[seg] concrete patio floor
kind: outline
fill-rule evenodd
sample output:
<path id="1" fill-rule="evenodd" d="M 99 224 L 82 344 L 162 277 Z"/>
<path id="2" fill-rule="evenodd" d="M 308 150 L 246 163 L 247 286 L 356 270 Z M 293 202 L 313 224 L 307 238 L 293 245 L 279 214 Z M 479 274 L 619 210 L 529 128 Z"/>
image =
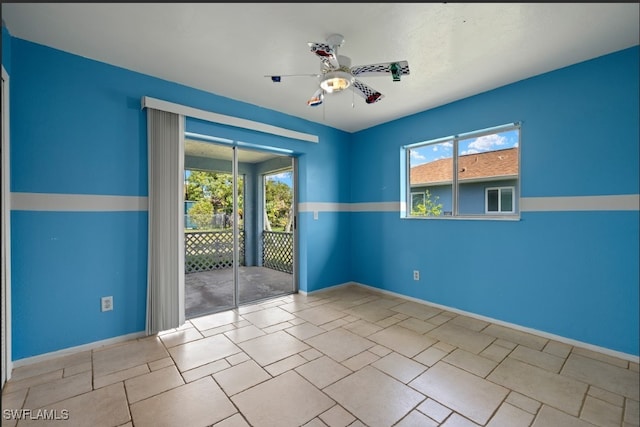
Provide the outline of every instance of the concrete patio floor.
<path id="1" fill-rule="evenodd" d="M 233 268 L 222 269 L 185 274 L 185 318 L 189 319 L 233 307 Z M 239 305 L 267 298 L 291 293 L 295 291 L 292 274 L 286 273 L 263 267 L 252 267 L 240 266 L 239 271 Z"/>

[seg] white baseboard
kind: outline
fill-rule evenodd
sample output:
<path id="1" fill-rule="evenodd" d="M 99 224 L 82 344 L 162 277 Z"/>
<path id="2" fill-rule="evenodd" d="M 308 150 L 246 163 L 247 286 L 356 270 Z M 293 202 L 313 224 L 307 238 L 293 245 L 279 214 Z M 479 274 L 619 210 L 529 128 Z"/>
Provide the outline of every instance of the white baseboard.
<path id="1" fill-rule="evenodd" d="M 350 285 L 357 285 L 357 283 L 353 282 L 345 282 L 345 283 L 334 285 L 310 292 L 299 290 L 298 293 L 304 296 L 321 293 L 327 291 Z"/>
<path id="2" fill-rule="evenodd" d="M 530 328 L 470 312 L 405 295 L 356 282 L 349 282 L 322 289 L 304 294 L 308 295 L 315 294 L 345 286 L 354 285 L 378 292 L 410 301 L 434 307 L 488 322 L 495 324 L 560 342 L 570 345 L 586 349 L 607 355 L 636 363 L 640 363 L 640 356 L 633 355 L 598 346 L 561 336 Z"/>
<path id="3" fill-rule="evenodd" d="M 118 343 L 146 336 L 145 331 L 138 332 L 129 334 L 103 340 L 93 342 L 81 345 L 39 355 L 25 358 L 13 361 L 13 368 L 16 368 L 29 365 L 64 356 L 84 351 L 96 349 L 101 347 Z"/>

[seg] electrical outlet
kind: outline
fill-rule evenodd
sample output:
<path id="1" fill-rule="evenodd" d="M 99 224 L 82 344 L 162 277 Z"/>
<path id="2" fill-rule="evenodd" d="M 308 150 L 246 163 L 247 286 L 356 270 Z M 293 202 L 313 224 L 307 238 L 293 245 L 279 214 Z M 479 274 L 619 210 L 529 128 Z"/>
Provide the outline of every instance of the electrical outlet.
<path id="1" fill-rule="evenodd" d="M 101 300 L 101 310 L 102 312 L 109 311 L 113 310 L 113 298 L 112 296 L 108 296 L 106 297 L 102 297 Z"/>
<path id="2" fill-rule="evenodd" d="M 417 281 L 420 279 L 420 275 L 419 270 L 414 270 L 413 273 L 413 278 L 416 282 Z"/>

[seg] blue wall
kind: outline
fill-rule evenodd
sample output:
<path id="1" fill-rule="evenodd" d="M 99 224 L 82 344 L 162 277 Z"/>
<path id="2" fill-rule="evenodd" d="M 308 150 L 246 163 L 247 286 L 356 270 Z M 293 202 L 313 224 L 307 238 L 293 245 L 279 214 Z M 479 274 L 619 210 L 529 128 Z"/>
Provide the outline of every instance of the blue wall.
<path id="1" fill-rule="evenodd" d="M 315 144 L 193 120 L 187 122 L 187 131 L 230 139 L 255 146 L 276 146 L 299 158 L 299 202 L 396 202 L 400 200 L 400 146 L 513 122 L 522 122 L 521 197 L 638 194 L 639 47 L 633 48 L 558 70 L 367 130 L 350 134 L 297 118 L 13 38 L 2 27 L 3 63 L 11 75 L 12 192 L 131 196 L 147 196 L 146 115 L 140 108 L 140 97 L 147 96 L 318 135 L 321 143 Z M 399 212 L 321 212 L 315 221 L 311 212 L 299 212 L 299 288 L 310 292 L 350 280 L 638 356 L 639 212 L 635 211 L 557 212 L 522 212 L 520 221 L 402 220 Z M 147 212 L 57 212 L 45 211 L 12 211 L 13 360 L 144 330 L 146 290 Z M 114 295 L 114 312 L 100 313 L 98 300 L 105 295 Z M 421 281 L 413 282 L 411 272 L 421 269 Z"/>
<path id="2" fill-rule="evenodd" d="M 349 197 L 348 176 L 349 151 L 344 149 L 351 137 L 348 133 L 283 114 L 59 51 L 17 38 L 9 38 L 3 27 L 3 62 L 11 60 L 11 192 L 130 196 L 147 196 L 147 151 L 146 112 L 140 108 L 141 96 L 149 96 L 206 110 L 267 123 L 319 136 L 319 144 L 249 132 L 188 120 L 187 130 L 223 137 L 229 134 L 246 143 L 275 145 L 292 151 L 300 160 L 299 196 L 302 202 L 347 202 Z M 144 330 L 146 301 L 147 212 L 52 212 L 46 211 L 12 211 L 12 296 L 13 360 L 19 359 Z M 301 241 L 299 265 L 301 271 L 313 271 L 312 275 L 301 274 L 300 289 L 310 291 L 347 282 L 350 278 L 348 242 L 348 216 L 308 223 L 301 221 L 299 230 L 308 237 Z M 100 313 L 100 296 L 114 295 L 114 311 Z M 329 260 L 331 264 L 330 274 L 318 274 Z M 5 45 L 11 42 L 10 58 L 6 59 Z"/>
<path id="3" fill-rule="evenodd" d="M 635 355 L 639 355 L 639 211 L 583 211 L 579 212 L 522 212 L 520 221 L 430 220 L 400 219 L 399 213 L 379 212 L 353 213 L 351 217 L 351 273 L 354 281 L 588 343 Z M 522 81 L 441 107 L 353 134 L 352 151 L 363 154 L 353 158 L 350 180 L 354 202 L 401 201 L 399 153 L 402 145 L 509 123 L 521 121 L 521 197 L 622 195 L 639 193 L 639 48 L 635 47 Z M 413 281 L 412 270 L 421 270 L 421 281 Z"/>

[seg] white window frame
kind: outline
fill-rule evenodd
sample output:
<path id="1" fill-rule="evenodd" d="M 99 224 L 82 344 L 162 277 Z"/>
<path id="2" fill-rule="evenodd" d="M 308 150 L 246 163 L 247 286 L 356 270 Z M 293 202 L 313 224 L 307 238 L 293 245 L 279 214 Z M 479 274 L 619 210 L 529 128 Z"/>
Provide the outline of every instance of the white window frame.
<path id="1" fill-rule="evenodd" d="M 515 186 L 504 186 L 500 187 L 489 187 L 485 188 L 485 214 L 511 214 L 515 213 Z M 502 200 L 501 196 L 503 190 L 507 190 L 507 189 L 511 190 L 512 194 L 512 209 L 509 211 L 502 209 Z M 488 200 L 488 192 L 492 190 L 498 190 L 498 211 L 489 211 Z"/>
<path id="2" fill-rule="evenodd" d="M 422 203 L 426 202 L 425 201 L 425 192 L 423 191 L 421 192 L 411 192 L 410 197 L 410 211 L 413 211 L 413 200 L 414 196 L 422 196 Z"/>
<path id="3" fill-rule="evenodd" d="M 515 207 L 520 205 L 521 191 L 521 163 L 522 121 L 507 124 L 470 132 L 405 145 L 401 147 L 403 163 L 401 170 L 403 180 L 401 187 L 402 194 L 401 203 L 401 218 L 408 219 L 466 219 L 489 220 L 520 220 L 520 209 Z M 410 175 L 411 167 L 411 150 L 426 146 L 447 142 L 451 142 L 453 146 L 453 154 L 452 159 L 453 171 L 458 171 L 459 141 L 474 138 L 511 131 L 518 130 L 518 172 L 515 186 L 493 187 L 491 188 L 513 188 L 513 210 L 509 212 L 487 212 L 487 198 L 485 189 L 485 214 L 459 214 L 459 190 L 458 173 L 452 173 L 452 207 L 450 215 L 432 216 L 420 216 L 412 215 L 412 196 Z"/>

